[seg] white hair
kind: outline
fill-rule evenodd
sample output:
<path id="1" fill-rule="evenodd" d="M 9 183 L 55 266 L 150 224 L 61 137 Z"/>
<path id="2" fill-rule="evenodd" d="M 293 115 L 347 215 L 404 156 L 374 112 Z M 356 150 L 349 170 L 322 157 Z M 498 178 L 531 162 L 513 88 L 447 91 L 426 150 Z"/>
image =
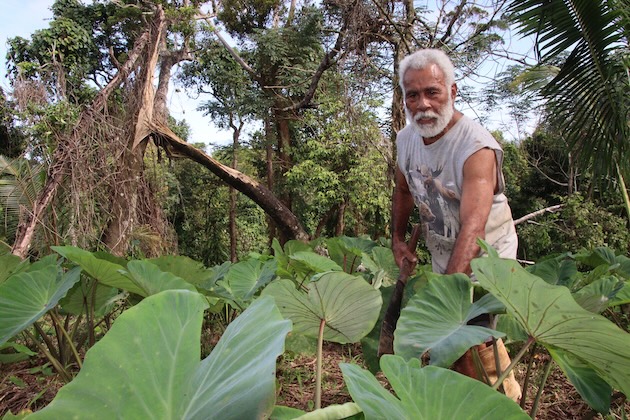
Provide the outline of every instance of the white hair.
<path id="1" fill-rule="evenodd" d="M 403 84 L 405 72 L 410 69 L 422 69 L 432 64 L 436 65 L 443 71 L 445 78 L 445 83 L 447 88 L 453 85 L 455 78 L 454 67 L 449 57 L 442 50 L 436 49 L 421 49 L 405 57 L 399 64 L 399 84 L 404 94 L 406 92 Z"/>

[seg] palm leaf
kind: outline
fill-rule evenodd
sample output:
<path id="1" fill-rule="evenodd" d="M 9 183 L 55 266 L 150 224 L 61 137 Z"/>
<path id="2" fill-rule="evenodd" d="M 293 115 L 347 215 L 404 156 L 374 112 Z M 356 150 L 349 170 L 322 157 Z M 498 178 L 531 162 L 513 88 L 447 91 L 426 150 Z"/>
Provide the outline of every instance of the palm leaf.
<path id="1" fill-rule="evenodd" d="M 580 151 L 577 155 L 582 167 L 589 168 L 597 175 L 607 175 L 613 172 L 616 162 L 620 165 L 624 176 L 630 174 L 630 155 L 627 141 L 630 129 L 627 122 L 630 99 L 630 87 L 624 63 L 628 56 L 627 39 L 624 33 L 624 26 L 628 24 L 628 7 L 625 3 L 602 0 L 514 0 L 509 8 L 522 34 L 536 36 L 540 63 L 549 63 L 569 51 L 568 56 L 558 73 L 540 92 L 547 101 L 551 122 L 560 128 L 574 151 Z"/>

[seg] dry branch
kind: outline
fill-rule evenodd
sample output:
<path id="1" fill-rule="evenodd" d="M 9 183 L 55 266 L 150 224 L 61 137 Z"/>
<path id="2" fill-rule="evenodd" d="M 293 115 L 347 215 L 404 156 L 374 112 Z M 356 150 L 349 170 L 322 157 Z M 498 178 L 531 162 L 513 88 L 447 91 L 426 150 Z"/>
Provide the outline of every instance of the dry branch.
<path id="1" fill-rule="evenodd" d="M 560 204 L 541 209 L 534 212 L 528 214 L 514 221 L 514 225 L 517 225 L 531 219 L 543 214 L 547 212 L 554 212 L 558 210 L 564 206 Z"/>

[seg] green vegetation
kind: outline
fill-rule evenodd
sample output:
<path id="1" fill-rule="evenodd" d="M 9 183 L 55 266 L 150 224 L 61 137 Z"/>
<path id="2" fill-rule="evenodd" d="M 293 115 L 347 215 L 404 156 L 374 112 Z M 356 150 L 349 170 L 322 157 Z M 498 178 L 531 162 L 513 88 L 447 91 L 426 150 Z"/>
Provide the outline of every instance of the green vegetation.
<path id="1" fill-rule="evenodd" d="M 630 10 L 625 0 L 475 2 L 444 3 L 444 10 L 408 4 L 255 2 L 98 1 L 55 0 L 50 25 L 26 38 L 8 39 L 7 69 L 12 91 L 0 92 L 0 361 L 8 370 L 25 362 L 37 377 L 35 395 L 19 407 L 29 407 L 40 398 L 51 404 L 20 416 L 58 418 L 73 416 L 199 418 L 421 418 L 519 418 L 537 415 L 553 366 L 557 366 L 587 404 L 602 415 L 629 396 L 630 216 L 628 134 L 628 33 Z M 492 254 L 474 261 L 475 285 L 463 276 L 437 276 L 421 265 L 409 281 L 394 343 L 395 355 L 376 359 L 376 347 L 383 311 L 398 273 L 390 248 L 390 202 L 395 160 L 395 133 L 405 124 L 396 71 L 401 57 L 420 47 L 446 48 L 458 69 L 459 108 L 469 104 L 484 121 L 500 109 L 510 119 L 494 133 L 503 146 L 506 189 L 519 235 L 519 262 L 501 260 Z M 499 385 L 474 381 L 446 369 L 464 353 L 490 336 L 505 340 L 523 382 L 521 408 L 498 392 Z M 231 144 L 191 144 L 187 122 L 173 120 L 168 110 L 173 87 L 198 98 L 207 119 L 233 135 Z M 307 351 L 315 362 L 294 367 L 294 376 L 314 378 L 315 390 L 310 413 L 277 405 L 276 360 Z M 325 407 L 321 397 L 326 385 L 321 348 L 328 343 L 354 343 L 360 350 L 341 364 L 349 401 Z M 519 56 L 508 31 L 511 25 L 536 38 L 535 56 Z M 483 313 L 499 313 L 497 331 L 467 325 L 467 321 Z M 53 399 L 43 382 L 53 377 L 66 384 Z M 505 63 L 491 82 L 481 84 L 495 59 Z M 18 387 L 34 386 L 14 374 L 6 379 Z M 420 263 L 428 263 L 428 253 L 420 243 Z M 470 294 L 484 297 L 471 304 Z"/>

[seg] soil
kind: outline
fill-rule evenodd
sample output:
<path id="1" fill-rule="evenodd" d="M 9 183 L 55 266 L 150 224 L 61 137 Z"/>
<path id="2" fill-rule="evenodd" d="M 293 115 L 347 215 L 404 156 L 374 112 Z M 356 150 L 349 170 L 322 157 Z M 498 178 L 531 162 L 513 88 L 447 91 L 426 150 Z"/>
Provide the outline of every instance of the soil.
<path id="1" fill-rule="evenodd" d="M 55 396 L 59 388 L 63 385 L 57 375 L 53 373 L 43 359 L 32 359 L 27 361 L 0 365 L 0 419 L 9 411 L 15 414 L 23 410 L 37 411 L 47 405 Z M 622 396 L 613 402 L 611 413 L 607 416 L 593 413 L 559 369 L 554 369 L 551 373 L 539 404 L 537 419 L 547 420 L 596 419 L 624 419 L 621 404 L 625 403 L 625 415 L 630 412 L 630 404 Z M 279 359 L 277 367 L 277 404 L 309 411 L 313 409 L 315 378 L 315 355 L 306 355 L 290 356 L 285 355 Z M 325 343 L 324 350 L 322 385 L 322 407 L 334 404 L 342 404 L 351 400 L 338 365 L 341 361 L 355 363 L 364 366 L 359 344 L 341 345 L 333 343 Z M 526 412 L 528 413 L 537 390 L 535 386 L 530 386 L 527 398 Z M 525 368 L 522 365 L 515 375 L 521 384 Z M 381 377 L 377 377 L 382 384 L 387 387 L 386 380 Z M 545 362 L 544 357 L 534 363 L 541 365 Z"/>

